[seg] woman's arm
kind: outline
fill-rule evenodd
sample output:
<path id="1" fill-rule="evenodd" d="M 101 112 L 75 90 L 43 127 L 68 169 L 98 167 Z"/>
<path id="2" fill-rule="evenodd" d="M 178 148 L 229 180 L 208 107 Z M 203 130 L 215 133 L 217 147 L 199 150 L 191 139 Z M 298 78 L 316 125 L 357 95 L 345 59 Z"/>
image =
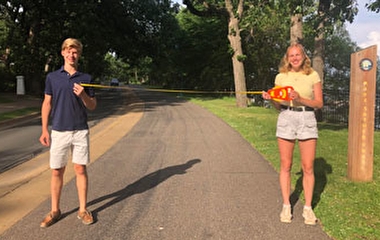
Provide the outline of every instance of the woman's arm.
<path id="1" fill-rule="evenodd" d="M 293 99 L 294 102 L 298 103 L 298 105 L 302 105 L 314 108 L 319 109 L 323 107 L 323 99 L 322 86 L 321 82 L 320 82 L 313 84 L 313 89 L 314 97 L 313 99 L 309 99 L 301 97 L 296 91 L 291 92 L 290 95 Z"/>

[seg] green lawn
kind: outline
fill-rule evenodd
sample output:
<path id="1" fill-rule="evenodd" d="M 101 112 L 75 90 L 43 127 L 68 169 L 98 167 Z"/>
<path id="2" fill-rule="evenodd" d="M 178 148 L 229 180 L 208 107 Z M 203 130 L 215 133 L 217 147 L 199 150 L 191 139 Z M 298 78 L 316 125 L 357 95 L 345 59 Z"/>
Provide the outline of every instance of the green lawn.
<path id="1" fill-rule="evenodd" d="M 39 108 L 25 108 L 17 110 L 16 110 L 0 114 L 0 121 L 3 121 L 17 118 L 23 116 L 38 112 L 41 109 Z"/>
<path id="2" fill-rule="evenodd" d="M 321 123 L 319 123 L 319 136 L 315 166 L 316 184 L 313 202 L 315 213 L 321 221 L 324 230 L 335 239 L 349 240 L 364 239 L 380 239 L 380 189 L 379 185 L 380 177 L 380 133 L 375 131 L 374 144 L 374 162 L 373 181 L 368 183 L 355 183 L 347 180 L 347 162 L 348 132 L 347 128 Z M 209 110 L 233 127 L 263 155 L 273 166 L 278 172 L 279 168 L 279 157 L 275 135 L 277 113 L 276 109 L 267 109 L 259 107 L 237 108 L 234 98 L 212 99 L 192 98 L 191 101 Z M 303 199 L 302 192 L 299 156 L 298 151 L 295 151 L 295 155 L 292 173 L 292 182 L 294 193 Z"/>
<path id="3" fill-rule="evenodd" d="M 14 101 L 8 98 L 9 97 L 0 96 L 0 103 L 7 103 L 12 102 Z"/>
<path id="4" fill-rule="evenodd" d="M 27 115 L 40 111 L 40 108 L 38 107 L 28 107 L 30 108 L 25 108 L 7 112 L 3 113 L 0 114 L 0 121 L 3 121 L 17 118 L 23 116 Z M 3 103 L 11 103 L 15 101 L 16 100 L 12 99 L 14 97 L 9 97 L 0 96 L 0 104 Z"/>

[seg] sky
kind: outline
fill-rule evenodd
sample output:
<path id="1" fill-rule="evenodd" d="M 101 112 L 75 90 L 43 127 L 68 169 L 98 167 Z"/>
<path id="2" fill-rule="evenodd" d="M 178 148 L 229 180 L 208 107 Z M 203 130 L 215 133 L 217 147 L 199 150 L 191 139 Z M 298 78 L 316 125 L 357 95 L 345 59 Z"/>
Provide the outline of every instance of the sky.
<path id="1" fill-rule="evenodd" d="M 366 48 L 377 44 L 377 55 L 380 56 L 380 13 L 370 12 L 365 8 L 365 4 L 371 0 L 357 0 L 359 6 L 359 11 L 354 20 L 352 24 L 346 23 L 346 27 L 348 31 L 353 42 L 356 42 L 358 46 L 362 48 Z M 172 0 L 175 2 L 182 4 L 182 0 Z"/>
<path id="2" fill-rule="evenodd" d="M 373 45 L 377 45 L 377 55 L 380 56 L 380 13 L 371 12 L 365 9 L 365 4 L 369 2 L 369 0 L 358 0 L 359 6 L 359 11 L 352 24 L 346 24 L 347 30 L 349 31 L 352 41 L 356 42 L 359 47 L 364 48 L 369 47 Z"/>

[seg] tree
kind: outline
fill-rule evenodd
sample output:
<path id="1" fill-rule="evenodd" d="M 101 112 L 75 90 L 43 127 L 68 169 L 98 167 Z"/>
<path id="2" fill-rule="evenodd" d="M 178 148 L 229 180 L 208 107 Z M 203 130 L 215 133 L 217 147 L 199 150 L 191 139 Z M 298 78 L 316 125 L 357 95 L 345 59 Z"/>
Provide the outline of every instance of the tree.
<path id="1" fill-rule="evenodd" d="M 325 46 L 326 48 L 324 61 L 325 71 L 325 76 L 324 89 L 329 90 L 341 90 L 348 91 L 350 84 L 349 85 L 350 77 L 350 55 L 358 50 L 358 46 L 351 40 L 348 32 L 343 25 L 339 25 L 335 27 L 334 31 L 325 38 Z"/>
<path id="2" fill-rule="evenodd" d="M 220 91 L 233 89 L 232 68 L 231 64 L 228 43 L 228 39 L 224 36 L 228 35 L 224 20 L 216 17 L 204 18 L 190 13 L 187 9 L 183 9 L 177 16 L 180 32 L 178 32 L 178 39 L 174 49 L 174 55 L 171 55 L 173 64 L 178 71 L 177 81 L 172 81 L 169 85 L 177 88 L 192 89 L 200 89 L 210 91 Z"/>
<path id="3" fill-rule="evenodd" d="M 264 2 L 258 5 L 248 4 L 242 24 L 247 30 L 242 32 L 243 45 L 244 50 L 247 54 L 247 58 L 244 63 L 245 65 L 248 89 L 256 91 L 259 90 L 266 90 L 273 87 L 275 75 L 278 73 L 278 65 L 285 51 L 288 46 L 290 33 L 289 28 L 290 17 L 289 12 L 289 6 L 284 3 L 284 1 L 274 1 L 270 2 Z M 261 99 L 261 95 L 257 97 Z"/>
<path id="4" fill-rule="evenodd" d="M 314 39 L 314 49 L 312 61 L 313 68 L 316 70 L 319 75 L 322 82 L 322 86 L 323 86 L 324 76 L 324 58 L 325 50 L 324 39 L 325 35 L 324 33 L 325 29 L 326 15 L 331 4 L 331 0 L 319 0 L 319 3 L 317 13 L 317 17 L 319 20 L 317 23 L 316 29 L 316 33 Z"/>
<path id="5" fill-rule="evenodd" d="M 101 63 L 105 52 L 103 37 L 99 32 L 94 30 L 96 23 L 96 4 L 89 1 L 80 4 L 72 0 L 68 0 L 63 2 L 57 1 L 27 1 L 13 0 L 1 5 L 9 32 L 4 43 L 10 50 L 10 60 L 13 64 L 12 72 L 25 76 L 25 85 L 28 92 L 34 94 L 38 94 L 43 91 L 44 75 L 46 74 L 45 70 L 49 71 L 61 65 L 60 46 L 63 40 L 68 37 L 75 37 L 80 39 L 85 44 L 84 53 L 85 58 L 81 62 L 81 68 L 86 68 L 91 69 L 91 63 Z M 97 51 L 91 51 L 87 46 L 92 46 L 93 41 L 96 41 Z M 86 41 L 91 38 L 92 41 Z M 93 69 L 102 69 L 93 67 Z M 88 36 L 92 33 L 92 37 Z"/>
<path id="6" fill-rule="evenodd" d="M 163 29 L 163 20 L 168 16 L 172 17 L 173 9 L 170 5 L 170 0 L 151 0 L 139 1 L 117 0 L 98 1 L 88 0 L 79 1 L 71 0 L 60 1 L 56 0 L 52 1 L 44 0 L 36 1 L 11 0 L 0 2 L 1 16 L 8 31 L 5 39 L 2 43 L 2 47 L 10 50 L 8 61 L 14 63 L 13 68 L 7 69 L 15 74 L 25 75 L 25 84 L 29 93 L 41 93 L 46 72 L 57 68 L 63 63 L 60 54 L 60 45 L 65 38 L 72 37 L 80 39 L 84 45 L 84 50 L 80 63 L 81 70 L 88 72 L 95 78 L 102 76 L 105 69 L 105 55 L 109 52 L 117 53 L 118 57 L 126 63 L 136 66 L 147 56 L 156 54 L 157 38 Z"/>
<path id="7" fill-rule="evenodd" d="M 374 12 L 379 13 L 380 11 L 380 0 L 376 0 L 372 2 L 366 4 L 367 9 L 368 9 Z"/>
<path id="8" fill-rule="evenodd" d="M 240 0 L 235 3 L 235 2 L 231 0 L 219 1 L 186 0 L 182 1 L 187 7 L 191 13 L 202 17 L 219 16 L 228 19 L 228 41 L 229 39 L 232 55 L 232 62 L 234 79 L 235 89 L 236 103 L 238 107 L 247 107 L 246 82 L 245 78 L 244 61 L 246 57 L 243 53 L 241 38 L 241 30 L 239 24 L 243 17 L 244 7 L 244 0 Z"/>
<path id="9" fill-rule="evenodd" d="M 302 0 L 294 0 L 289 2 L 291 14 L 290 31 L 290 44 L 295 43 L 302 43 L 304 38 L 303 33 L 303 17 L 305 14 L 305 8 L 307 8 L 308 4 Z"/>
<path id="10" fill-rule="evenodd" d="M 318 73 L 323 83 L 324 81 L 324 73 L 325 39 L 325 34 L 330 33 L 334 30 L 336 25 L 342 25 L 345 21 L 352 22 L 354 18 L 358 11 L 355 0 L 319 0 L 318 8 L 316 13 L 309 18 L 313 22 L 314 34 L 314 50 L 312 59 L 313 67 Z"/>

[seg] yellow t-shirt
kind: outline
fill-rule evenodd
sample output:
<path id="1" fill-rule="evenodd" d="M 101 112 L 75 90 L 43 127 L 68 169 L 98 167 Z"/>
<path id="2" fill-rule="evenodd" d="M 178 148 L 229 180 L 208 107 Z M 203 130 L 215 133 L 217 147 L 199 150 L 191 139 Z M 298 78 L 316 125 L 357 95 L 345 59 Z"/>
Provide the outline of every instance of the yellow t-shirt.
<path id="1" fill-rule="evenodd" d="M 301 97 L 309 99 L 314 99 L 313 85 L 321 81 L 319 76 L 317 72 L 313 71 L 311 74 L 307 75 L 302 72 L 296 72 L 280 73 L 276 76 L 275 81 L 275 85 L 283 87 L 287 86 L 291 86 L 299 93 Z"/>

